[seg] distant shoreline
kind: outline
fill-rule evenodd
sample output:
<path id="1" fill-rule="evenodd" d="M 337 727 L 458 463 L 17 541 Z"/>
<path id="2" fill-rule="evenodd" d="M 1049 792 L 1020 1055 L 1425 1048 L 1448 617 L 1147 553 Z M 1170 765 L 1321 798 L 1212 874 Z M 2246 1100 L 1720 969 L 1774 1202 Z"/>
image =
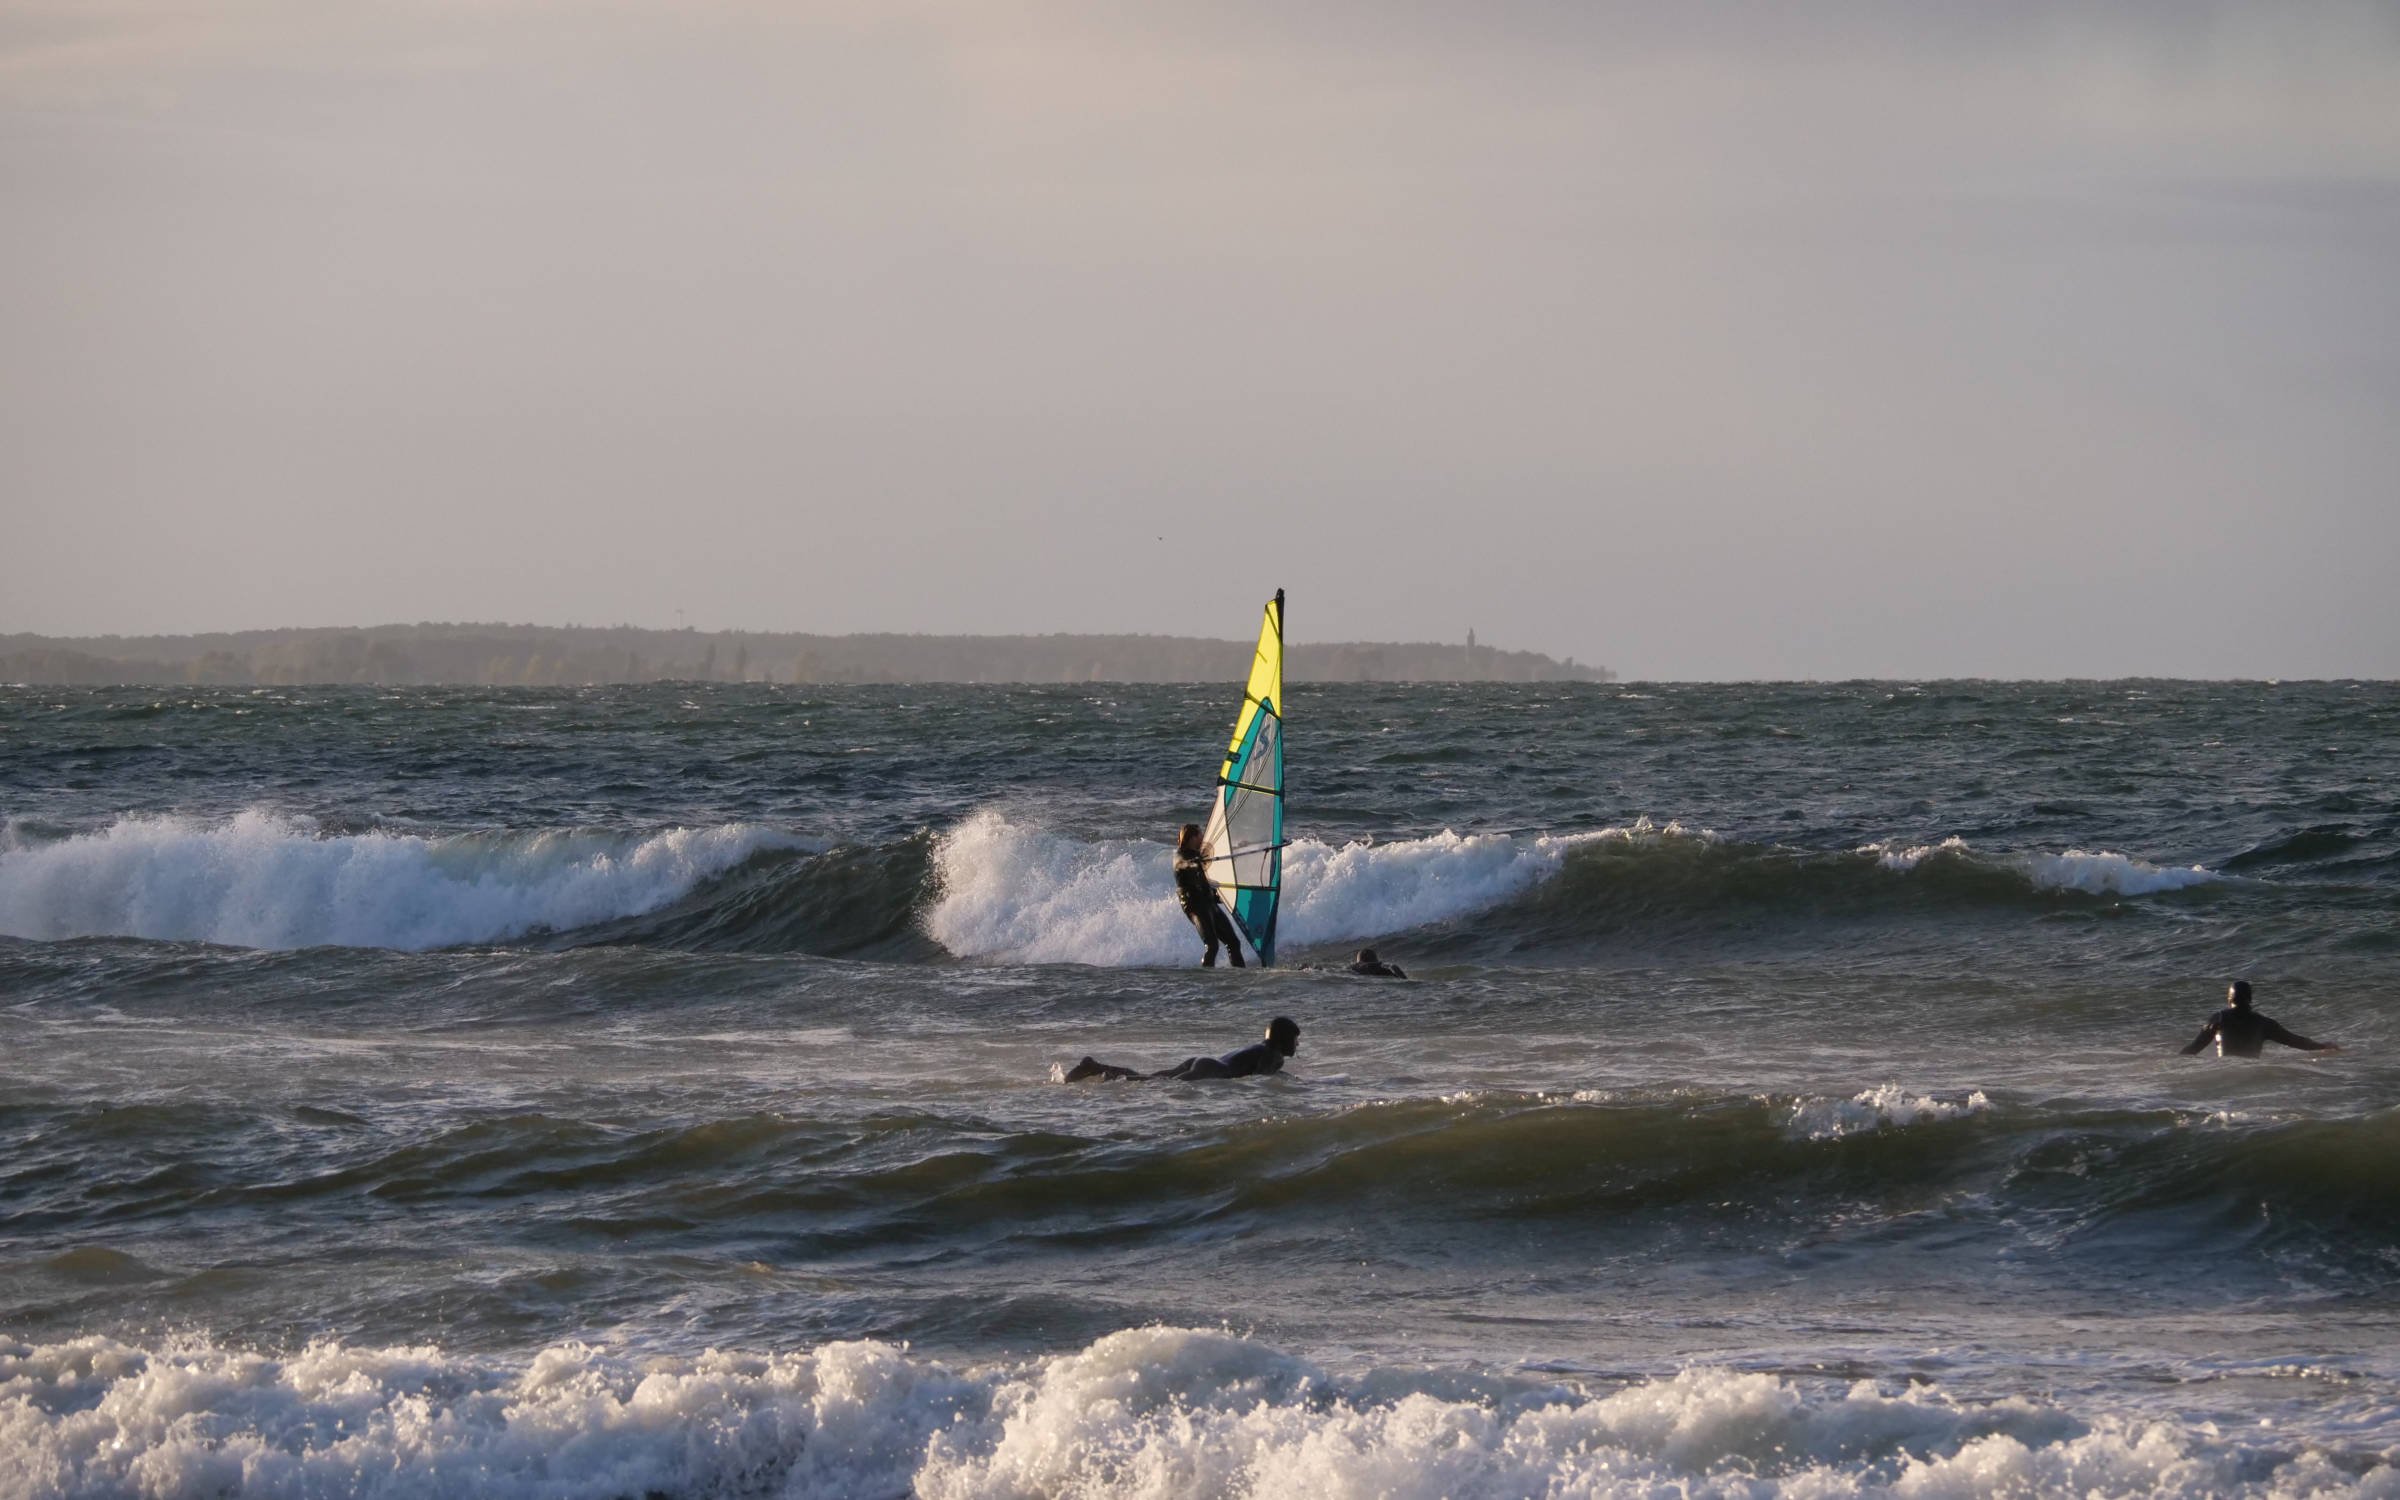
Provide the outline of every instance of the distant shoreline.
<path id="1" fill-rule="evenodd" d="M 55 685 L 276 685 L 573 686 L 664 681 L 786 683 L 1012 683 L 1217 681 L 1242 677 L 1254 646 L 1251 641 L 1144 635 L 847 635 L 461 623 L 323 627 L 169 636 L 48 637 L 28 634 L 0 636 L 0 683 Z M 1470 640 L 1462 643 L 1293 642 L 1286 664 L 1290 679 L 1309 682 L 1607 682 L 1617 678 L 1609 669 L 1529 651 L 1499 649 Z"/>

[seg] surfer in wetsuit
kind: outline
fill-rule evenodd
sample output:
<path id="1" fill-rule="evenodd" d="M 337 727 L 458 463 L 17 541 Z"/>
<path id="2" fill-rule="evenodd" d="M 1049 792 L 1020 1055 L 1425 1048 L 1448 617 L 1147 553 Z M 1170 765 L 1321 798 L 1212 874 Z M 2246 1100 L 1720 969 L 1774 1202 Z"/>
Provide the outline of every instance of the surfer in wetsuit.
<path id="1" fill-rule="evenodd" d="M 2339 1051 L 2338 1045 L 2318 1042 L 2296 1034 L 2252 1009 L 2252 987 L 2247 980 L 2236 980 L 2228 989 L 2229 1005 L 2212 1016 L 2195 1039 L 2180 1050 L 2183 1055 L 2197 1055 L 2214 1039 L 2221 1057 L 2258 1058 L 2264 1045 L 2268 1041 L 2309 1052 Z"/>
<path id="2" fill-rule="evenodd" d="M 1233 967 L 1246 967 L 1236 929 L 1207 873 L 1201 826 L 1195 823 L 1183 824 L 1176 849 L 1174 872 L 1178 898 L 1184 912 L 1206 944 L 1203 967 L 1214 967 L 1220 945 L 1227 950 Z"/>
<path id="3" fill-rule="evenodd" d="M 1399 966 L 1381 961 L 1373 948 L 1362 948 L 1348 969 L 1351 974 L 1375 977 L 1387 977 L 1404 979 L 1408 977 Z"/>
<path id="4" fill-rule="evenodd" d="M 1062 1076 L 1066 1082 L 1165 1079 L 1184 1081 L 1210 1081 L 1276 1073 L 1282 1070 L 1284 1059 L 1296 1054 L 1299 1028 L 1291 1018 L 1279 1016 L 1270 1021 L 1263 1040 L 1221 1057 L 1194 1056 L 1168 1069 L 1146 1074 L 1132 1068 L 1102 1063 L 1088 1055 Z"/>

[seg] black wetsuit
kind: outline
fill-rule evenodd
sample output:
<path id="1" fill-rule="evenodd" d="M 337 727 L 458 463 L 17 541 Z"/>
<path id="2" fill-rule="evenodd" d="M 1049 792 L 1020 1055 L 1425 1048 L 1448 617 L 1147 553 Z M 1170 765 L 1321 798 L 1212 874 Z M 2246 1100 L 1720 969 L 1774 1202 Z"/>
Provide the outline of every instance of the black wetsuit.
<path id="1" fill-rule="evenodd" d="M 1205 858 L 1177 854 L 1174 871 L 1178 897 L 1184 912 L 1205 943 L 1203 966 L 1214 966 L 1219 946 L 1226 948 L 1234 967 L 1245 967 L 1239 939 L 1233 924 L 1207 874 Z"/>
<path id="2" fill-rule="evenodd" d="M 1408 978 L 1405 973 L 1399 966 L 1386 962 L 1378 961 L 1373 963 L 1352 963 L 1347 970 L 1352 974 L 1373 977 Z"/>
<path id="3" fill-rule="evenodd" d="M 1262 1040 L 1220 1058 L 1203 1056 L 1191 1057 L 1170 1068 L 1147 1074 L 1126 1066 L 1105 1064 L 1088 1055 L 1062 1076 L 1068 1082 L 1164 1079 L 1187 1081 L 1212 1081 L 1281 1072 L 1285 1055 L 1270 1042 Z"/>
<path id="4" fill-rule="evenodd" d="M 1189 1058 L 1174 1067 L 1149 1076 L 1155 1078 L 1188 1081 L 1201 1081 L 1237 1078 L 1281 1072 L 1285 1057 L 1271 1042 L 1259 1041 L 1221 1058 L 1201 1056 Z"/>
<path id="5" fill-rule="evenodd" d="M 2331 1050 L 2331 1044 L 2320 1043 L 2291 1032 L 2273 1020 L 2247 1008 L 2228 1006 L 2212 1016 L 2195 1039 L 2180 1051 L 2185 1055 L 2199 1054 L 2213 1039 L 2218 1045 L 2221 1056 L 2255 1058 L 2261 1055 L 2263 1044 L 2270 1041 L 2305 1051 Z"/>

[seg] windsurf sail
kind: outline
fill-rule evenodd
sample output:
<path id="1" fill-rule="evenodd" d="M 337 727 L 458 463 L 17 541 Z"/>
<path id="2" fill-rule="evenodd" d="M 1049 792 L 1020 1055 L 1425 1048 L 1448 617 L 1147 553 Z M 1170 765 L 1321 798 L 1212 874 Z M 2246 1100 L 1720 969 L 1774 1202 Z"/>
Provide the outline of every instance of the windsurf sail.
<path id="1" fill-rule="evenodd" d="M 1283 740 L 1284 648 L 1284 594 L 1280 589 L 1265 607 L 1265 618 L 1203 840 L 1209 876 L 1262 965 L 1273 964 L 1284 844 Z"/>

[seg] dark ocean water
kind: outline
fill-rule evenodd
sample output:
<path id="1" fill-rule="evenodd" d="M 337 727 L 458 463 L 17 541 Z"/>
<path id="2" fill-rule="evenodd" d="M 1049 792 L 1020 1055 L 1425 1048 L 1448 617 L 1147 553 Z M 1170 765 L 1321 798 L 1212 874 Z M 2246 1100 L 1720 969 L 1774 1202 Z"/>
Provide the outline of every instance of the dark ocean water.
<path id="1" fill-rule="evenodd" d="M 904 1495 L 2400 1494 L 2400 690 L 2390 685 L 2128 683 L 1295 688 L 1289 711 L 1290 830 L 1282 969 L 1202 972 L 1167 878 L 1173 826 L 1202 814 L 1234 687 L 0 691 L 0 1494 Z M 1050 1070 L 1085 1053 L 1152 1066 L 1243 1044 L 1278 1012 L 1305 1028 L 1287 1075 L 1220 1086 L 1063 1086 Z M 2345 1050 L 2241 1062 L 2175 1055 L 2238 975 L 2284 1023 Z M 1362 942 L 1411 969 L 1405 984 L 1339 972 Z"/>

